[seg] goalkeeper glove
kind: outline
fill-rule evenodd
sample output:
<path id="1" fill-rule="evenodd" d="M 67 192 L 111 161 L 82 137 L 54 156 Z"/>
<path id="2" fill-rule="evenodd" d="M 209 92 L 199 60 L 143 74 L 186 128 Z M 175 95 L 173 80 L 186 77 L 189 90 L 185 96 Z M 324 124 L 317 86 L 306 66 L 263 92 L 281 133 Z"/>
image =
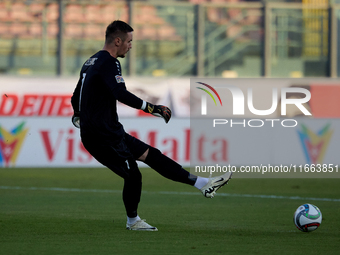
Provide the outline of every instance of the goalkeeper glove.
<path id="1" fill-rule="evenodd" d="M 80 128 L 80 112 L 74 112 L 73 116 L 72 117 L 72 121 L 73 125 L 77 128 Z"/>
<path id="2" fill-rule="evenodd" d="M 165 121 L 167 123 L 168 123 L 171 117 L 171 111 L 168 107 L 160 105 L 154 105 L 150 103 L 146 102 L 145 101 L 146 105 L 143 103 L 144 108 L 143 111 L 147 113 L 149 113 L 153 115 L 158 117 L 162 117 Z"/>

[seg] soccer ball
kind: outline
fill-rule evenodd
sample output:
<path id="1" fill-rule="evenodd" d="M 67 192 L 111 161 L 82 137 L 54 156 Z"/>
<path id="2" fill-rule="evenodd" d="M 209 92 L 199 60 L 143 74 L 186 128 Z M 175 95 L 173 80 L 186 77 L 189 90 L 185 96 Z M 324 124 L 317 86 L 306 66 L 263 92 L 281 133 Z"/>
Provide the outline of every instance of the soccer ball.
<path id="1" fill-rule="evenodd" d="M 299 206 L 295 212 L 294 215 L 294 223 L 296 227 L 300 230 L 304 232 L 308 232 L 316 230 L 320 225 L 322 220 L 322 215 L 320 210 L 317 206 L 310 204 L 304 204 L 300 206 Z"/>

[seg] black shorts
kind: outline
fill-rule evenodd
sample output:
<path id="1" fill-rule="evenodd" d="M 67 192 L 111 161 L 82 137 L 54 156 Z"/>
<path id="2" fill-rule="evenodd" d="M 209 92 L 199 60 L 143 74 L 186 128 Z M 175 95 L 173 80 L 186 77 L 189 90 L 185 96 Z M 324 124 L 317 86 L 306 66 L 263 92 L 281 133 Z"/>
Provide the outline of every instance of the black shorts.
<path id="1" fill-rule="evenodd" d="M 84 146 L 89 153 L 99 162 L 110 169 L 117 174 L 123 178 L 129 177 L 129 173 L 136 171 L 139 171 L 136 161 L 150 146 L 136 138 L 126 133 L 125 132 L 125 136 L 119 141 L 113 141 L 106 139 L 97 139 L 90 137 L 86 136 L 82 136 L 82 141 Z"/>

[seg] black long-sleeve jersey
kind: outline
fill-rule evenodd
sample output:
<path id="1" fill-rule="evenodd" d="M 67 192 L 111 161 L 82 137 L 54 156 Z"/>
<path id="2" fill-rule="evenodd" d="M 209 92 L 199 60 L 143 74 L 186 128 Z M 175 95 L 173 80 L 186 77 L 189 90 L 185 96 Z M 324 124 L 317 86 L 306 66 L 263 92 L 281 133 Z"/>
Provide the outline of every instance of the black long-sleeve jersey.
<path id="1" fill-rule="evenodd" d="M 80 112 L 80 125 L 81 135 L 102 138 L 109 138 L 113 140 L 120 140 L 125 132 L 122 125 L 119 121 L 117 113 L 117 100 L 131 107 L 138 109 L 142 108 L 143 100 L 127 91 L 124 80 L 121 74 L 121 67 L 120 62 L 106 51 L 103 50 L 98 52 L 86 61 L 82 67 L 79 80 L 73 94 L 71 101 L 73 108 L 75 112 Z"/>

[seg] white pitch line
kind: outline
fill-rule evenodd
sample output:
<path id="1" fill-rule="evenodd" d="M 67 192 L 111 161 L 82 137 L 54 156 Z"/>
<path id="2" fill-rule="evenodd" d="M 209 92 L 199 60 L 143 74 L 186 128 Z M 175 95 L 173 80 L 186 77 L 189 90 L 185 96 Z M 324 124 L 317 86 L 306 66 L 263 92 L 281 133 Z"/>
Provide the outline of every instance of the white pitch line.
<path id="1" fill-rule="evenodd" d="M 74 192 L 79 192 L 102 193 L 122 193 L 122 190 L 116 190 L 94 189 L 86 189 L 70 188 L 48 187 L 43 188 L 41 187 L 30 187 L 8 186 L 0 186 L 0 190 L 29 190 L 36 191 L 34 190 L 47 191 L 51 191 Z M 327 201 L 334 202 L 340 202 L 340 199 L 326 198 L 301 197 L 299 196 L 287 196 L 267 195 L 245 194 L 220 193 L 219 193 L 217 193 L 216 196 L 231 197 L 255 198 L 278 199 L 301 200 Z M 203 195 L 199 192 L 187 192 L 165 191 L 152 192 L 148 191 L 143 191 L 142 193 L 152 194 L 175 195 Z"/>

